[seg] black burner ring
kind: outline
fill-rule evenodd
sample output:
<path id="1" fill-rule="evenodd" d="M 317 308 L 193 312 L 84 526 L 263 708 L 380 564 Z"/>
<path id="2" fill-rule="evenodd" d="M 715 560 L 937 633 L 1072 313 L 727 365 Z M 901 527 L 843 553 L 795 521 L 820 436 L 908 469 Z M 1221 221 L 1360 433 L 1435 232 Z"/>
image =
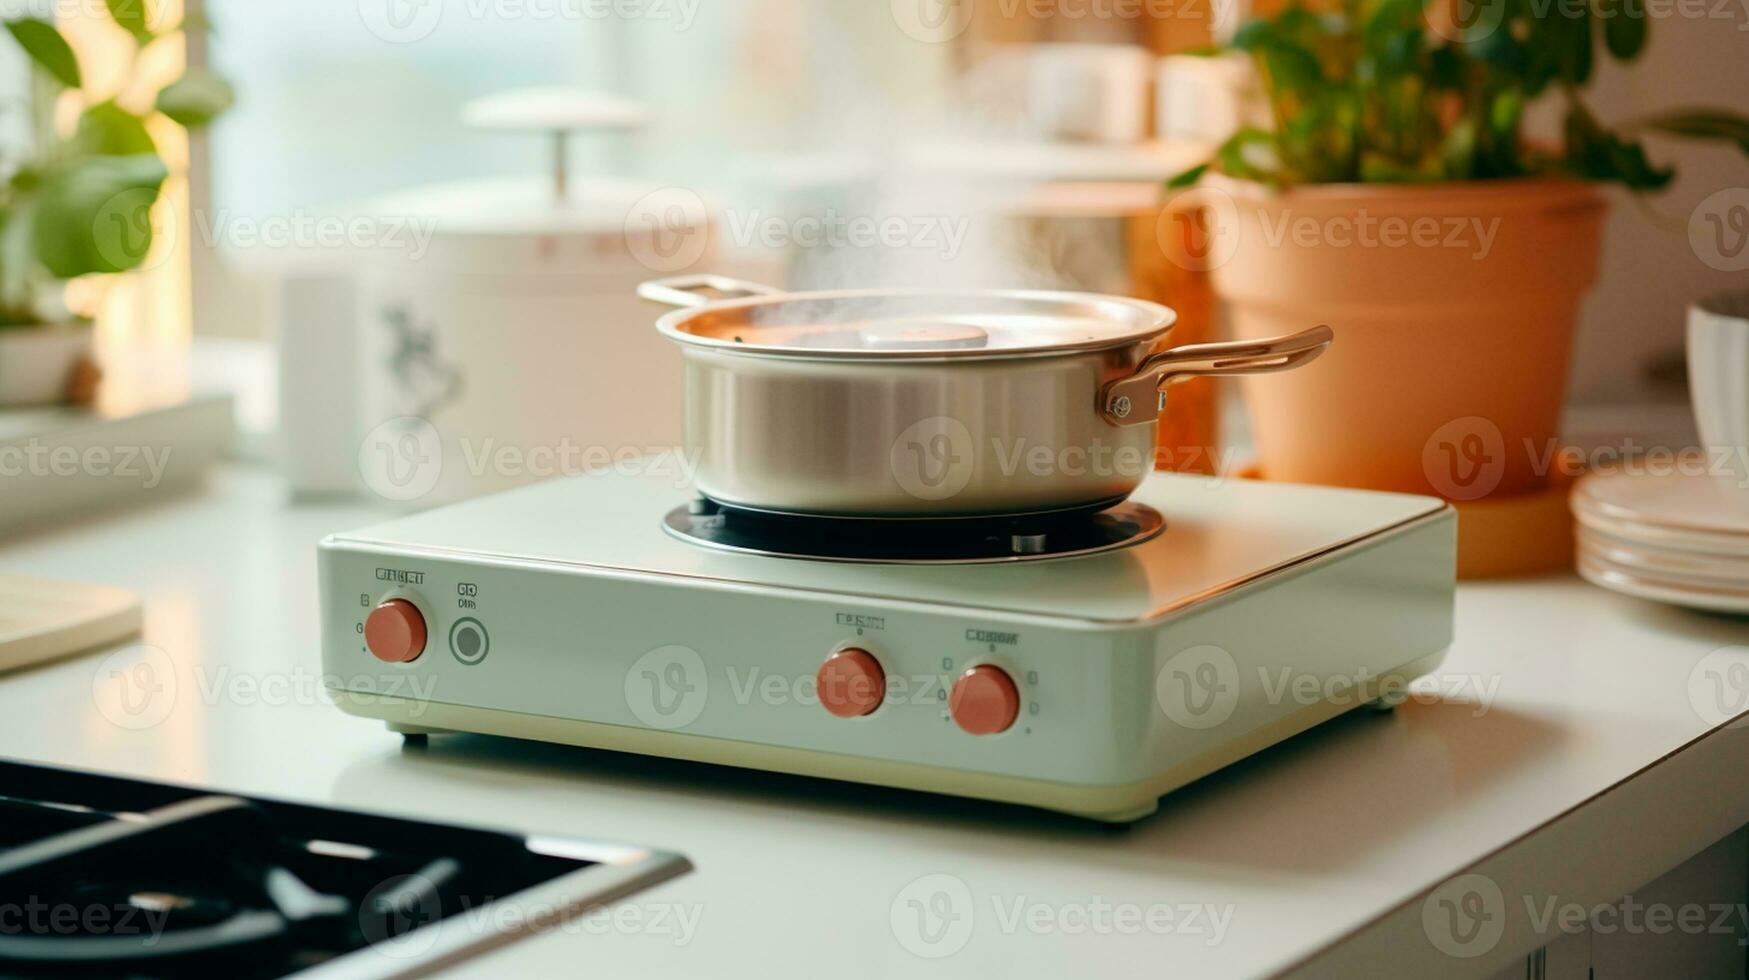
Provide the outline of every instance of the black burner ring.
<path id="1" fill-rule="evenodd" d="M 858 563 L 927 564 L 976 564 L 1077 557 L 1124 548 L 1151 539 L 1163 531 L 1166 522 L 1157 511 L 1140 503 L 1126 502 L 1032 515 L 993 517 L 903 519 L 786 515 L 727 506 L 702 498 L 666 514 L 663 529 L 683 540 L 720 550 L 776 557 Z"/>

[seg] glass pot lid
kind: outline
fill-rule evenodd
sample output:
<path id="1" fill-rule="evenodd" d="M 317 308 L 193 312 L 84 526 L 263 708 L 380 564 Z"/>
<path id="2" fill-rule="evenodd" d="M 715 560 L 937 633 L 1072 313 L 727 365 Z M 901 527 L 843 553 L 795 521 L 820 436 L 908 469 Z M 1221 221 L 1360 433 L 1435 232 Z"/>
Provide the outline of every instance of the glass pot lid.
<path id="1" fill-rule="evenodd" d="M 1161 336 L 1173 325 L 1176 314 L 1159 304 L 1113 296 L 1064 292 L 963 290 L 854 290 L 850 291 L 765 295 L 714 303 L 668 313 L 657 322 L 662 333 L 683 345 L 753 353 L 835 359 L 989 358 L 1060 353 L 1120 347 Z"/>

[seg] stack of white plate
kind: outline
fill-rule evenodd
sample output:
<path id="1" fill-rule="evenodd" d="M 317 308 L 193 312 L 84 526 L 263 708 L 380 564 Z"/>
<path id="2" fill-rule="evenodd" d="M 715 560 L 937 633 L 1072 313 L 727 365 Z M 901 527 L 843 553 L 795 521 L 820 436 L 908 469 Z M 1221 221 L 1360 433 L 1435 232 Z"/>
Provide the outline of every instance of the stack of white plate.
<path id="1" fill-rule="evenodd" d="M 1749 489 L 1738 488 L 1736 478 L 1672 470 L 1668 472 L 1631 471 L 1588 475 L 1577 484 L 1572 495 L 1572 509 L 1577 522 L 1577 563 L 1580 574 L 1595 584 L 1637 597 L 1715 611 L 1749 613 Z"/>

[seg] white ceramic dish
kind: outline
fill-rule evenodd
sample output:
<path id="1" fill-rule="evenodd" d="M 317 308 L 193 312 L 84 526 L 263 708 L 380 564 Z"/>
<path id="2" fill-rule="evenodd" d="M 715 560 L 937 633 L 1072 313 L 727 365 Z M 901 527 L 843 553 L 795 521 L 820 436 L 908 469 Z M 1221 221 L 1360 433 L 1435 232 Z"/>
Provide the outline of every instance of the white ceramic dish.
<path id="1" fill-rule="evenodd" d="M 1696 609 L 1737 614 L 1749 614 L 1749 589 L 1676 583 L 1643 575 L 1633 570 L 1581 551 L 1576 565 L 1581 576 L 1596 585 L 1631 596 Z"/>
<path id="2" fill-rule="evenodd" d="M 1580 524 L 1637 542 L 1733 555 L 1749 555 L 1749 510 L 1735 506 L 1735 481 L 1728 476 L 1714 476 L 1692 472 L 1649 473 L 1637 470 L 1587 475 L 1576 484 L 1571 499 L 1572 512 Z"/>
<path id="3" fill-rule="evenodd" d="M 1651 545 L 1581 525 L 1577 530 L 1577 544 L 1581 550 L 1627 568 L 1636 569 L 1650 576 L 1667 577 L 1722 584 L 1735 584 L 1749 589 L 1749 556 L 1720 555 L 1708 552 Z"/>

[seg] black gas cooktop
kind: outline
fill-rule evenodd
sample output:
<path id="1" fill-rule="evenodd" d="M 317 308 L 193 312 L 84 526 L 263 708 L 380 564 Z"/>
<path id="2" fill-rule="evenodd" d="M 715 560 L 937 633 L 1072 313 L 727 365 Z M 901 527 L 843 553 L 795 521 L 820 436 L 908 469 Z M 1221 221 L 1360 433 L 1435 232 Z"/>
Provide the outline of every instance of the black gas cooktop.
<path id="1" fill-rule="evenodd" d="M 266 978 L 290 975 L 379 977 L 420 975 L 463 956 L 545 928 L 687 870 L 684 857 L 640 848 L 459 827 L 220 794 L 94 774 L 0 762 L 0 978 L 77 976 Z"/>

